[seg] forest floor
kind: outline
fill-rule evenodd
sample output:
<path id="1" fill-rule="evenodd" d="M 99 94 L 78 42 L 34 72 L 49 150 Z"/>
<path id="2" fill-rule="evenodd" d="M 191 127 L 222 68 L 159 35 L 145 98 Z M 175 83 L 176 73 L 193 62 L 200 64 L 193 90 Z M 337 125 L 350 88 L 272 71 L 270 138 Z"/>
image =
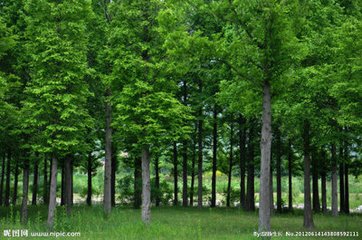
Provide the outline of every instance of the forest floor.
<path id="1" fill-rule="evenodd" d="M 121 207 L 114 208 L 109 218 L 105 220 L 101 205 L 90 207 L 82 205 L 75 205 L 70 218 L 66 217 L 64 207 L 57 207 L 55 226 L 55 232 L 80 233 L 78 237 L 58 237 L 57 239 L 138 239 L 142 240 L 153 239 L 205 239 L 210 240 L 215 239 L 258 239 L 253 233 L 257 231 L 258 219 L 258 212 L 245 212 L 237 208 L 205 208 L 201 209 L 193 208 L 169 207 L 152 208 L 152 220 L 150 225 L 146 226 L 141 222 L 140 211 L 129 208 Z M 46 216 L 47 210 L 45 206 L 29 206 L 29 223 L 25 226 L 19 223 L 19 208 L 0 208 L 0 226 L 1 240 L 9 229 L 17 231 L 28 230 L 29 239 L 56 239 L 49 237 L 29 237 L 35 232 L 46 232 Z M 348 232 L 352 235 L 358 233 L 361 238 L 362 214 L 341 215 L 335 218 L 330 215 L 314 214 L 315 232 L 322 232 Z M 273 214 L 271 222 L 273 232 L 283 235 L 275 239 L 318 239 L 322 237 L 286 237 L 287 232 L 303 235 L 311 233 L 304 233 L 303 222 L 303 211 L 297 210 L 293 213 Z M 356 236 L 349 236 L 342 239 L 362 239 Z M 335 239 L 335 237 L 323 238 L 326 239 Z M 28 239 L 23 237 L 17 239 Z"/>

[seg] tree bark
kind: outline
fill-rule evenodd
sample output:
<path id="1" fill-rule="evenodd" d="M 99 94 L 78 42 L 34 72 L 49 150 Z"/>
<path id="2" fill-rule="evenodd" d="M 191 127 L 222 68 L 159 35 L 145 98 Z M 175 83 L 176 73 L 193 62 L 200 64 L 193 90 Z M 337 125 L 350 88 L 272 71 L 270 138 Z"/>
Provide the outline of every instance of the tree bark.
<path id="1" fill-rule="evenodd" d="M 324 170 L 323 170 L 321 174 L 321 184 L 322 200 L 322 212 L 325 213 L 327 212 L 327 204 L 326 187 L 326 174 Z"/>
<path id="2" fill-rule="evenodd" d="M 151 211 L 150 207 L 151 203 L 151 196 L 150 175 L 150 159 L 149 146 L 143 146 L 142 151 L 142 221 L 147 224 L 150 223 L 151 215 Z"/>
<path id="3" fill-rule="evenodd" d="M 66 179 L 65 174 L 65 166 L 64 162 L 66 161 L 63 161 L 63 165 L 61 167 L 61 198 L 60 205 L 63 206 L 65 205 L 65 195 L 66 195 L 65 191 L 66 188 L 65 177 Z"/>
<path id="4" fill-rule="evenodd" d="M 14 206 L 15 206 L 17 202 L 18 187 L 18 183 L 19 167 L 19 160 L 17 157 L 16 161 L 14 177 L 14 182 L 13 195 L 12 202 Z"/>
<path id="5" fill-rule="evenodd" d="M 344 212 L 345 208 L 345 192 L 344 185 L 345 187 L 344 180 L 344 171 L 345 171 L 344 167 L 344 163 L 342 162 L 339 165 L 339 184 L 340 192 L 339 190 L 340 196 L 340 212 Z M 340 151 L 340 156 L 339 156 L 341 160 L 343 161 L 343 149 L 341 146 Z"/>
<path id="6" fill-rule="evenodd" d="M 29 180 L 29 161 L 27 158 L 25 161 L 24 159 L 23 177 L 23 194 L 21 210 L 21 220 L 22 224 L 26 224 L 28 220 L 28 205 L 27 207 L 28 199 Z"/>
<path id="7" fill-rule="evenodd" d="M 44 204 L 48 204 L 49 203 L 48 199 L 49 201 L 48 190 L 48 184 L 47 167 L 47 159 L 45 155 L 44 160 L 43 177 L 43 200 Z"/>
<path id="8" fill-rule="evenodd" d="M 113 208 L 116 204 L 115 189 L 116 191 L 116 177 L 117 161 L 117 157 L 116 150 L 114 144 L 112 144 L 112 159 L 111 166 L 112 164 L 111 173 L 111 204 Z"/>
<path id="9" fill-rule="evenodd" d="M 270 182 L 270 167 L 271 145 L 272 138 L 271 117 L 271 87 L 269 81 L 265 79 L 263 86 L 263 107 L 262 120 L 261 143 L 261 155 L 260 178 L 260 192 L 259 196 L 260 200 L 259 205 L 259 224 L 258 228 L 259 232 L 270 231 L 270 190 L 269 186 Z"/>
<path id="10" fill-rule="evenodd" d="M 282 155 L 281 150 L 282 145 L 280 133 L 279 129 L 277 127 L 276 136 L 276 161 L 277 185 L 277 212 L 281 213 L 282 211 L 282 195 L 281 176 L 281 159 Z"/>
<path id="11" fill-rule="evenodd" d="M 3 202 L 3 194 L 4 186 L 5 170 L 6 154 L 5 152 L 3 153 L 2 164 L 1 178 L 0 183 L 0 206 L 2 206 Z"/>
<path id="12" fill-rule="evenodd" d="M 136 157 L 135 161 L 134 176 L 134 208 L 138 209 L 139 208 L 141 207 L 142 201 L 141 197 L 142 191 L 142 161 L 141 157 Z"/>
<path id="13" fill-rule="evenodd" d="M 177 147 L 176 142 L 173 142 L 173 167 L 174 185 L 174 192 L 173 205 L 176 206 L 178 205 L 178 158 Z"/>
<path id="14" fill-rule="evenodd" d="M 216 180 L 217 162 L 217 119 L 217 114 L 216 104 L 214 105 L 213 114 L 213 149 L 212 168 L 212 190 L 211 203 L 211 207 L 215 207 L 216 205 Z"/>
<path id="15" fill-rule="evenodd" d="M 311 199 L 310 178 L 310 167 L 311 163 L 310 158 L 310 123 L 306 120 L 305 120 L 303 128 L 303 134 L 304 166 L 304 224 L 303 224 L 305 228 L 309 229 L 313 229 L 314 227 L 313 217 L 312 213 L 311 204 Z"/>
<path id="16" fill-rule="evenodd" d="M 33 182 L 32 201 L 32 205 L 36 205 L 37 204 L 37 200 L 38 184 L 38 168 L 39 154 L 36 154 L 36 158 L 34 162 L 34 167 Z"/>
<path id="17" fill-rule="evenodd" d="M 89 152 L 87 162 L 87 196 L 86 201 L 88 206 L 91 206 L 92 204 L 92 167 L 93 169 L 92 162 L 92 156 L 91 152 Z"/>
<path id="18" fill-rule="evenodd" d="M 182 205 L 183 207 L 187 207 L 188 205 L 188 197 L 187 192 L 188 188 L 187 183 L 187 142 L 185 141 L 183 141 L 183 151 L 182 155 L 183 159 L 183 171 L 182 169 L 183 175 L 183 181 L 182 198 Z"/>
<path id="19" fill-rule="evenodd" d="M 337 216 L 338 214 L 338 199 L 337 180 L 337 165 L 336 152 L 336 148 L 334 144 L 333 143 L 331 148 L 332 162 L 332 202 L 332 214 L 333 216 Z"/>
<path id="20" fill-rule="evenodd" d="M 255 179 L 254 176 L 254 146 L 253 142 L 254 134 L 254 127 L 250 125 L 249 134 L 248 152 L 249 157 L 247 165 L 247 197 L 246 202 L 247 210 L 250 211 L 254 211 L 255 209 L 255 202 L 254 197 L 255 193 L 254 184 Z M 269 183 L 268 185 L 268 190 L 269 188 Z M 270 211 L 270 209 L 267 210 Z"/>
<path id="21" fill-rule="evenodd" d="M 112 165 L 111 160 L 112 162 L 112 130 L 111 126 L 112 118 L 112 108 L 110 102 L 106 102 L 105 109 L 106 120 L 105 131 L 105 160 L 104 181 L 104 213 L 106 217 L 110 214 L 112 205 L 111 204 L 111 183 Z M 111 96 L 110 90 L 107 91 L 107 97 Z"/>
<path id="22" fill-rule="evenodd" d="M 5 206 L 9 206 L 10 204 L 10 175 L 11 171 L 10 167 L 11 159 L 11 150 L 8 150 L 7 166 L 6 170 L 6 174 L 5 191 L 5 195 L 4 204 Z"/>
<path id="23" fill-rule="evenodd" d="M 194 139 L 193 149 L 192 156 L 191 176 L 190 196 L 190 206 L 193 207 L 194 195 L 194 189 L 195 177 L 195 173 L 196 155 L 196 139 Z M 196 134 L 195 135 L 196 137 Z"/>
<path id="24" fill-rule="evenodd" d="M 349 172 L 349 166 L 347 161 L 345 164 L 345 169 L 344 167 L 345 172 L 344 173 L 345 179 L 344 184 L 345 182 L 345 213 L 348 214 L 350 213 L 349 206 L 349 180 L 348 176 Z"/>
<path id="25" fill-rule="evenodd" d="M 289 140 L 289 145 L 288 143 L 289 148 L 288 155 L 288 207 L 289 211 L 292 211 L 293 209 L 293 200 L 292 183 L 292 156 L 293 156 L 291 140 Z"/>
<path id="26" fill-rule="evenodd" d="M 316 212 L 320 212 L 319 192 L 318 185 L 318 162 L 317 155 L 316 152 L 312 158 L 313 166 L 312 171 L 313 169 L 312 176 L 312 182 L 313 200 L 313 210 Z"/>
<path id="27" fill-rule="evenodd" d="M 65 160 L 65 200 L 67 216 L 70 216 L 71 212 L 72 202 L 71 196 L 72 194 L 72 190 L 71 173 L 71 161 L 72 161 L 70 156 L 67 156 Z"/>
<path id="28" fill-rule="evenodd" d="M 231 179 L 232 175 L 233 159 L 233 124 L 232 122 L 230 125 L 230 150 L 229 161 L 228 178 L 227 194 L 226 205 L 228 207 L 230 207 L 231 188 Z"/>
<path id="29" fill-rule="evenodd" d="M 202 120 L 198 120 L 198 208 L 202 208 L 203 202 L 203 198 L 202 200 L 203 195 L 202 190 L 202 186 L 203 178 L 202 180 L 203 171 L 202 167 L 203 167 L 203 128 L 203 122 Z"/>
<path id="30" fill-rule="evenodd" d="M 53 230 L 54 222 L 55 211 L 56 205 L 56 201 L 57 177 L 57 171 L 58 163 L 57 158 L 53 157 L 52 156 L 51 173 L 50 189 L 49 200 L 48 214 L 47 225 L 49 230 Z"/>
<path id="31" fill-rule="evenodd" d="M 244 210 L 246 209 L 245 200 L 245 168 L 246 154 L 246 150 L 245 146 L 246 138 L 245 125 L 244 127 L 245 121 L 242 115 L 240 115 L 239 120 L 239 140 L 240 160 L 240 164 L 239 162 L 240 168 L 240 205 Z"/>
<path id="32" fill-rule="evenodd" d="M 160 204 L 160 192 L 161 194 L 160 188 L 160 184 L 159 167 L 159 159 L 160 158 L 156 157 L 155 162 L 155 186 L 157 195 L 156 196 L 156 206 L 158 207 Z"/>

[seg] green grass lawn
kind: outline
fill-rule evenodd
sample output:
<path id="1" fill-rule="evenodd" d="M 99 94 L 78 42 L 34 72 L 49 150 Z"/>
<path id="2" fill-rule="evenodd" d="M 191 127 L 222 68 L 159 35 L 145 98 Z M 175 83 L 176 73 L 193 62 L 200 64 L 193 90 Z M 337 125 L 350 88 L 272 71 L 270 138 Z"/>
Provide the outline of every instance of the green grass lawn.
<path id="1" fill-rule="evenodd" d="M 101 205 L 92 207 L 82 206 L 74 206 L 71 218 L 65 217 L 65 210 L 61 207 L 57 208 L 57 213 L 55 227 L 55 231 L 76 232 L 80 232 L 82 236 L 67 238 L 71 239 L 180 239 L 256 239 L 252 233 L 257 230 L 258 215 L 255 213 L 244 212 L 236 208 L 218 208 L 214 209 L 206 208 L 200 210 L 196 208 L 166 207 L 152 209 L 152 221 L 149 226 L 145 226 L 140 219 L 140 210 L 136 210 L 128 208 L 116 207 L 108 219 L 104 219 Z M 39 231 L 46 231 L 45 223 L 46 219 L 46 208 L 43 206 L 34 207 L 30 206 L 29 212 L 30 218 L 27 226 L 22 226 L 19 222 L 19 208 L 11 210 L 2 207 L 1 210 L 0 230 L 2 235 L 4 229 L 29 229 L 29 233 Z M 349 216 L 343 215 L 337 217 L 333 217 L 329 215 L 315 214 L 314 221 L 316 226 L 315 231 L 360 231 L 359 234 L 362 234 L 361 228 L 362 224 L 362 215 L 354 214 Z M 303 222 L 303 212 L 298 211 L 293 214 L 284 214 L 272 216 L 272 231 L 280 231 L 284 236 L 286 231 L 304 231 L 302 226 Z M 297 238 L 292 239 L 319 239 L 316 237 L 309 238 L 305 237 Z M 358 239 L 357 237 L 343 238 L 346 239 Z M 285 237 L 279 237 L 276 239 L 290 239 Z M 46 239 L 33 237 L 30 239 Z"/>

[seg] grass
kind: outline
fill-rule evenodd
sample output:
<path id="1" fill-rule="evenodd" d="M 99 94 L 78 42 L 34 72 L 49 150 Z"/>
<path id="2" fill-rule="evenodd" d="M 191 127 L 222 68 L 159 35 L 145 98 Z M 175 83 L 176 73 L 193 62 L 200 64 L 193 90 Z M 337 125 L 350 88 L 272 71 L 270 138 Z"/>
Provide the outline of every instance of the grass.
<path id="1" fill-rule="evenodd" d="M 81 206 L 74 206 L 72 216 L 67 218 L 63 207 L 58 207 L 56 216 L 55 231 L 76 232 L 80 232 L 82 236 L 69 238 L 70 239 L 168 239 L 251 239 L 255 238 L 252 233 L 257 230 L 258 217 L 257 213 L 245 212 L 235 208 L 218 208 L 214 209 L 206 208 L 201 209 L 193 208 L 170 207 L 152 208 L 152 220 L 151 224 L 147 226 L 142 223 L 140 219 L 140 210 L 135 210 L 130 208 L 118 207 L 114 208 L 109 218 L 105 219 L 103 215 L 102 207 L 98 205 L 93 207 Z M 27 226 L 22 226 L 19 222 L 19 209 L 1 208 L 0 229 L 1 233 L 6 229 L 29 229 L 29 232 L 46 231 L 45 223 L 46 217 L 46 206 L 41 206 L 35 207 L 29 206 L 29 222 Z M 333 217 L 329 215 L 315 214 L 314 217 L 315 227 L 315 231 L 351 231 L 356 232 L 360 231 L 362 224 L 362 215 L 354 214 L 349 216 L 343 215 L 337 217 Z M 305 231 L 302 226 L 303 222 L 303 213 L 299 211 L 294 213 L 275 215 L 272 216 L 272 231 L 281 231 L 284 236 L 286 231 Z M 278 239 L 288 239 L 285 237 L 278 237 Z M 309 239 L 308 237 L 302 237 L 299 239 Z M 315 237 L 311 239 L 319 239 Z"/>

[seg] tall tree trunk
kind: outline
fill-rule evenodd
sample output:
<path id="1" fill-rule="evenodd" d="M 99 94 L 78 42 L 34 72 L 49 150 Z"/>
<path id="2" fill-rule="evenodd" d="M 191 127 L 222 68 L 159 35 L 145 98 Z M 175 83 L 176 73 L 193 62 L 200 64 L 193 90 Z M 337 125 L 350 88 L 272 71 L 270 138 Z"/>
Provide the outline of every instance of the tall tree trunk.
<path id="1" fill-rule="evenodd" d="M 34 162 L 34 167 L 33 182 L 32 201 L 32 205 L 36 205 L 37 204 L 37 200 L 38 184 L 38 166 L 39 158 L 39 154 L 36 154 L 36 158 Z"/>
<path id="2" fill-rule="evenodd" d="M 202 200 L 203 195 L 202 190 L 203 185 L 202 187 L 203 178 L 202 180 L 203 172 L 203 151 L 203 122 L 200 118 L 200 120 L 198 120 L 198 207 L 201 208 L 203 204 L 203 198 Z M 199 112 L 199 113 L 201 117 L 201 112 Z"/>
<path id="3" fill-rule="evenodd" d="M 182 155 L 183 159 L 183 171 L 182 169 L 183 175 L 183 181 L 182 198 L 182 205 L 183 207 L 187 207 L 188 205 L 188 203 L 187 186 L 188 188 L 187 183 L 187 142 L 185 141 L 183 141 L 183 151 Z"/>
<path id="4" fill-rule="evenodd" d="M 226 205 L 228 207 L 230 207 L 231 188 L 231 179 L 232 175 L 233 159 L 233 124 L 232 122 L 230 125 L 230 152 L 229 161 L 228 178 L 227 194 Z"/>
<path id="5" fill-rule="evenodd" d="M 259 216 L 259 224 L 258 228 L 259 232 L 270 231 L 270 190 L 269 186 L 270 182 L 270 167 L 271 145 L 272 138 L 271 117 L 271 87 L 269 81 L 265 79 L 263 86 L 263 105 L 262 120 L 261 143 L 261 155 L 260 178 L 260 189 Z"/>
<path id="6" fill-rule="evenodd" d="M 10 204 L 10 175 L 11 171 L 10 167 L 11 159 L 11 150 L 8 150 L 7 166 L 6 170 L 6 174 L 5 191 L 5 202 L 4 200 L 5 206 L 9 206 Z"/>
<path id="7" fill-rule="evenodd" d="M 244 127 L 245 121 L 242 115 L 240 115 L 239 118 L 239 137 L 240 163 L 239 162 L 240 168 L 240 205 L 244 210 L 246 209 L 245 200 L 245 168 L 246 154 L 246 150 L 245 146 L 246 138 L 245 125 Z"/>
<path id="8" fill-rule="evenodd" d="M 26 159 L 24 160 L 23 175 L 23 196 L 21 210 L 21 220 L 22 224 L 26 224 L 28 220 L 28 205 L 27 207 L 28 199 L 29 180 L 29 161 L 26 155 Z"/>
<path id="9" fill-rule="evenodd" d="M 48 199 L 49 201 L 48 190 L 48 182 L 47 169 L 48 171 L 47 166 L 47 158 L 48 157 L 44 156 L 44 160 L 43 177 L 43 200 L 44 204 L 48 204 L 49 203 Z"/>
<path id="10" fill-rule="evenodd" d="M 48 194 L 48 203 L 49 205 L 50 195 L 51 182 L 52 172 L 52 164 L 53 158 L 50 159 L 49 171 L 48 186 L 48 192 L 47 190 Z"/>
<path id="11" fill-rule="evenodd" d="M 336 152 L 336 148 L 334 144 L 333 143 L 331 148 L 332 162 L 332 214 L 333 216 L 337 216 L 338 214 L 338 199 L 337 180 L 337 165 Z"/>
<path id="12" fill-rule="evenodd" d="M 276 161 L 277 185 L 277 212 L 281 213 L 282 211 L 282 195 L 281 176 L 281 159 L 282 155 L 281 150 L 282 145 L 280 133 L 279 129 L 277 127 L 276 134 Z"/>
<path id="13" fill-rule="evenodd" d="M 216 104 L 214 104 L 213 115 L 213 149 L 212 168 L 212 190 L 211 203 L 211 207 L 215 207 L 216 205 L 216 180 L 217 162 L 217 119 L 217 114 Z"/>
<path id="14" fill-rule="evenodd" d="M 317 155 L 316 152 L 312 158 L 313 165 L 312 168 L 313 172 L 312 173 L 312 182 L 313 200 L 313 210 L 316 212 L 320 212 L 319 192 L 318 185 L 318 162 Z"/>
<path id="15" fill-rule="evenodd" d="M 105 134 L 105 160 L 104 181 L 104 212 L 107 217 L 110 214 L 111 210 L 111 183 L 112 165 L 111 160 L 112 162 L 112 130 L 111 126 L 112 118 L 112 109 L 111 104 L 109 98 L 106 103 L 105 110 L 106 119 Z M 108 97 L 111 96 L 111 92 L 108 88 L 107 95 Z"/>
<path id="16" fill-rule="evenodd" d="M 183 142 L 183 154 L 182 152 L 183 161 L 182 166 L 183 168 L 182 173 L 183 171 L 182 177 L 183 175 L 183 180 L 182 199 L 182 204 L 184 207 L 188 206 L 188 197 L 187 190 L 188 192 L 187 178 L 188 174 L 187 169 L 188 171 L 187 158 L 187 142 L 185 139 Z M 184 79 L 183 84 L 183 104 L 187 106 L 187 99 L 188 95 L 187 90 L 187 83 Z"/>
<path id="17" fill-rule="evenodd" d="M 176 206 L 178 205 L 178 168 L 177 170 L 178 164 L 178 159 L 177 147 L 176 142 L 173 142 L 173 166 L 174 184 L 174 190 L 173 205 Z"/>
<path id="18" fill-rule="evenodd" d="M 150 159 L 149 146 L 143 146 L 142 151 L 142 221 L 147 224 L 150 223 L 151 215 L 151 211 L 150 207 L 151 203 L 151 196 L 150 175 Z"/>
<path id="19" fill-rule="evenodd" d="M 14 206 L 15 206 L 17 202 L 18 187 L 18 183 L 19 167 L 19 160 L 17 157 L 16 159 L 15 171 L 14 176 L 14 182 L 13 195 L 12 202 Z"/>
<path id="20" fill-rule="evenodd" d="M 310 124 L 308 120 L 305 120 L 303 128 L 303 135 L 304 167 L 304 224 L 303 224 L 305 228 L 309 229 L 313 229 L 314 227 L 313 217 L 312 213 L 311 204 L 311 199 L 310 178 L 310 168 L 311 164 L 310 157 Z"/>
<path id="21" fill-rule="evenodd" d="M 289 145 L 288 154 L 288 207 L 289 211 L 292 211 L 293 209 L 293 200 L 292 183 L 292 156 L 293 156 L 291 140 L 289 140 L 289 142 L 288 147 Z"/>
<path id="22" fill-rule="evenodd" d="M 161 201 L 160 196 L 161 192 L 160 188 L 160 184 L 159 167 L 159 159 L 157 156 L 155 159 L 155 182 L 156 194 L 157 192 L 156 197 L 156 206 L 158 207 L 160 204 L 160 199 Z"/>
<path id="23" fill-rule="evenodd" d="M 91 206 L 92 204 L 92 167 L 93 169 L 92 162 L 92 156 L 91 152 L 89 152 L 87 162 L 87 196 L 86 201 L 88 206 Z"/>
<path id="24" fill-rule="evenodd" d="M 114 146 L 114 144 L 112 144 L 112 159 L 111 166 L 112 164 L 111 171 L 111 203 L 112 207 L 114 207 L 116 203 L 115 193 L 116 185 L 116 175 L 117 161 L 117 157 L 116 150 Z"/>
<path id="25" fill-rule="evenodd" d="M 325 213 L 327 212 L 327 204 L 326 187 L 326 174 L 324 170 L 323 170 L 321 174 L 321 184 L 322 200 L 322 212 Z"/>
<path id="26" fill-rule="evenodd" d="M 134 164 L 135 164 L 134 171 L 134 208 L 138 209 L 139 208 L 141 207 L 142 201 L 141 197 L 142 191 L 142 161 L 141 157 L 136 157 Z"/>
<path id="27" fill-rule="evenodd" d="M 349 180 L 348 176 L 349 172 L 349 166 L 347 161 L 345 164 L 345 169 L 344 167 L 345 173 L 344 172 L 345 180 L 344 182 L 345 184 L 345 213 L 348 214 L 350 213 L 349 206 Z"/>
<path id="28" fill-rule="evenodd" d="M 247 165 L 247 196 L 246 203 L 248 212 L 249 211 L 253 211 L 255 210 L 255 206 L 254 195 L 255 194 L 254 183 L 255 179 L 254 178 L 254 146 L 253 142 L 254 134 L 254 128 L 251 123 L 251 125 L 249 131 L 248 156 L 249 157 Z M 270 211 L 270 208 L 267 210 Z M 268 188 L 269 190 L 269 186 L 268 184 Z"/>
<path id="29" fill-rule="evenodd" d="M 0 206 L 2 206 L 3 202 L 3 194 L 4 186 L 5 170 L 6 154 L 5 152 L 3 153 L 2 164 L 1 176 L 0 185 Z"/>
<path id="30" fill-rule="evenodd" d="M 191 174 L 191 178 L 190 195 L 190 204 L 191 208 L 193 206 L 194 196 L 194 189 L 195 177 L 195 173 L 196 155 L 196 133 L 195 136 L 193 147 L 192 158 Z"/>
<path id="31" fill-rule="evenodd" d="M 67 216 L 70 216 L 71 212 L 72 202 L 71 197 L 72 193 L 71 184 L 72 186 L 71 177 L 72 174 L 71 169 L 71 161 L 72 161 L 70 156 L 67 156 L 65 160 L 65 199 L 66 208 Z"/>
<path id="32" fill-rule="evenodd" d="M 50 190 L 49 199 L 49 203 L 48 214 L 47 225 L 49 230 L 53 230 L 54 222 L 55 211 L 56 205 L 56 199 L 57 179 L 57 171 L 58 163 L 57 158 L 53 157 L 52 156 L 51 173 Z"/>
<path id="33" fill-rule="evenodd" d="M 66 195 L 65 191 L 66 187 L 65 178 L 66 178 L 65 173 L 65 165 L 63 160 L 63 163 L 61 167 L 61 200 L 60 205 L 63 206 L 65 205 L 65 195 Z"/>
<path id="34" fill-rule="evenodd" d="M 345 187 L 344 180 L 344 171 L 345 171 L 344 167 L 344 163 L 342 161 L 339 165 L 339 184 L 340 192 L 339 190 L 340 196 L 340 212 L 343 212 L 345 209 L 345 192 L 344 185 Z M 343 149 L 344 148 L 340 147 L 340 154 L 339 159 L 343 160 Z"/>

